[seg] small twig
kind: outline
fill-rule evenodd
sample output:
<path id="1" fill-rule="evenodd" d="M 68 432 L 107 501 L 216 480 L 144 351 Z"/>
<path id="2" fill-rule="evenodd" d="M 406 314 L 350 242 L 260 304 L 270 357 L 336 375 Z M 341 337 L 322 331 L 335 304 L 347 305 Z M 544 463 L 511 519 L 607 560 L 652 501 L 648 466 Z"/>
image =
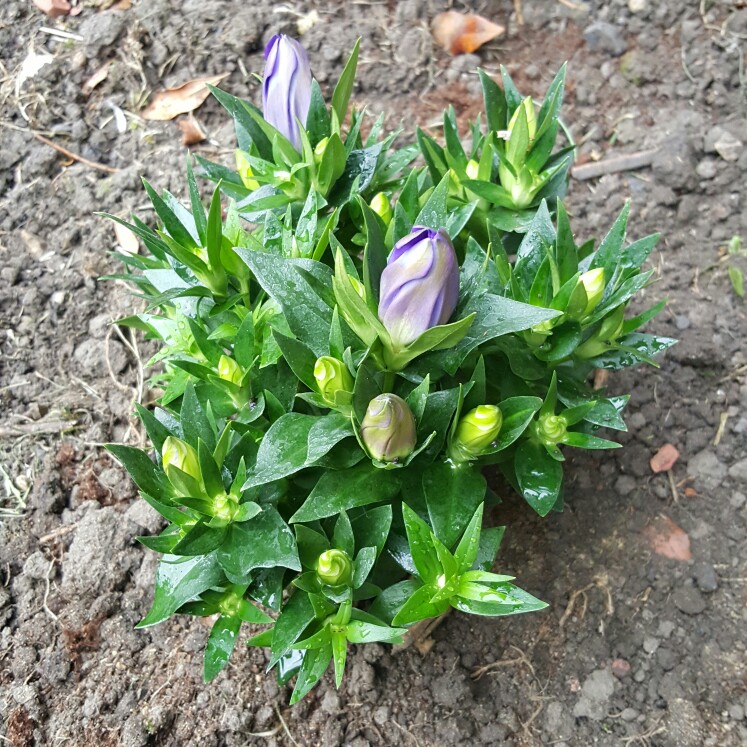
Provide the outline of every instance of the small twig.
<path id="1" fill-rule="evenodd" d="M 39 30 L 50 35 L 69 40 L 78 41 L 84 41 L 83 37 L 77 34 L 58 29 L 48 27 L 44 26 L 40 26 Z"/>
<path id="2" fill-rule="evenodd" d="M 643 168 L 651 165 L 658 149 L 651 149 L 619 156 L 595 162 L 578 165 L 571 169 L 571 174 L 576 180 L 583 181 L 609 174 Z"/>
<path id="3" fill-rule="evenodd" d="M 38 541 L 40 545 L 45 544 L 51 541 L 67 534 L 73 531 L 77 528 L 78 524 L 77 522 L 72 524 L 59 527 L 59 528 L 47 534 L 40 537 Z"/>
<path id="4" fill-rule="evenodd" d="M 519 26 L 524 26 L 524 19 L 522 7 L 522 0 L 513 0 L 513 4 L 517 22 Z"/>
<path id="5" fill-rule="evenodd" d="M 561 4 L 575 11 L 583 11 L 585 8 L 581 5 L 570 1 L 572 0 L 558 0 Z"/>
<path id="6" fill-rule="evenodd" d="M 35 421 L 10 425 L 4 427 L 0 427 L 0 438 L 5 438 L 29 435 L 42 435 L 57 434 L 68 431 L 77 425 L 77 421 L 73 420 L 54 419 L 47 421 Z"/>
<path id="7" fill-rule="evenodd" d="M 69 150 L 49 139 L 34 132 L 34 137 L 41 142 L 56 150 L 62 154 L 91 168 L 108 173 L 118 173 L 120 169 L 96 162 L 90 160 Z"/>
<path id="8" fill-rule="evenodd" d="M 408 736 L 414 741 L 416 746 L 420 747 L 420 743 L 416 736 L 407 729 L 396 721 L 395 719 L 391 719 L 390 722 Z"/>
<path id="9" fill-rule="evenodd" d="M 677 486 L 675 482 L 674 475 L 672 469 L 666 470 L 666 472 L 672 497 L 675 504 L 679 504 L 679 496 Z"/>
<path id="10" fill-rule="evenodd" d="M 51 562 L 46 576 L 46 588 L 45 593 L 43 599 L 43 607 L 44 611 L 48 614 L 53 621 L 57 623 L 59 618 L 56 614 L 52 612 L 47 603 L 48 598 L 50 591 L 51 584 L 50 583 L 50 573 L 53 569 L 55 562 L 54 557 Z"/>
<path id="11" fill-rule="evenodd" d="M 601 589 L 606 593 L 606 615 L 611 617 L 614 612 L 614 607 L 612 597 L 608 585 L 608 580 L 606 575 L 600 575 L 595 577 L 591 583 L 581 589 L 575 590 L 571 595 L 567 606 L 559 622 L 559 628 L 563 627 L 573 612 L 578 598 L 582 596 L 583 602 L 583 606 L 579 616 L 582 620 L 585 615 L 587 607 L 587 599 L 586 592 L 590 590 L 596 586 Z"/>
<path id="12" fill-rule="evenodd" d="M 728 411 L 725 411 L 720 414 L 720 418 L 719 425 L 712 444 L 715 447 L 719 445 L 721 441 L 724 434 L 726 425 L 729 418 L 729 414 Z"/>
<path id="13" fill-rule="evenodd" d="M 283 717 L 276 703 L 275 702 L 274 707 L 275 711 L 286 734 L 291 743 L 297 747 L 300 747 L 296 741 L 293 737 L 284 718 Z"/>

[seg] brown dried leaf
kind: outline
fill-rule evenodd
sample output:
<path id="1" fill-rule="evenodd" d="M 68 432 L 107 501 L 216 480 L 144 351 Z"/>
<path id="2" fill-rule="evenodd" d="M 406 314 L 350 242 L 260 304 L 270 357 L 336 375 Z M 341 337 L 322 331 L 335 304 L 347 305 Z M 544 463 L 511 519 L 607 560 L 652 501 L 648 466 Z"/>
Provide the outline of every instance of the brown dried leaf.
<path id="1" fill-rule="evenodd" d="M 206 140 L 206 134 L 199 123 L 191 113 L 189 116 L 179 120 L 177 124 L 182 133 L 182 144 L 186 146 L 190 146 Z"/>
<path id="2" fill-rule="evenodd" d="M 72 8 L 70 4 L 67 0 L 32 0 L 34 5 L 47 15 L 54 18 L 70 14 Z"/>
<path id="3" fill-rule="evenodd" d="M 667 516 L 661 515 L 642 531 L 644 535 L 654 553 L 666 558 L 681 561 L 688 561 L 692 559 L 689 537 L 686 532 L 677 525 Z"/>
<path id="4" fill-rule="evenodd" d="M 505 31 L 505 27 L 494 23 L 481 16 L 471 13 L 465 14 L 455 11 L 448 11 L 437 15 L 432 22 L 432 31 L 435 41 L 452 55 L 474 52 L 486 43 L 502 35 Z"/>
<path id="5" fill-rule="evenodd" d="M 664 444 L 650 460 L 650 465 L 653 472 L 658 473 L 665 472 L 672 468 L 679 458 L 680 454 L 678 450 L 671 444 Z"/>
<path id="6" fill-rule="evenodd" d="M 117 242 L 121 250 L 126 254 L 133 255 L 138 253 L 139 249 L 139 242 L 135 234 L 130 229 L 125 226 L 115 222 L 114 225 L 114 229 Z"/>
<path id="7" fill-rule="evenodd" d="M 88 96 L 93 90 L 96 87 L 108 77 L 109 70 L 111 63 L 108 62 L 96 70 L 84 83 L 81 90 Z"/>
<path id="8" fill-rule="evenodd" d="M 216 85 L 228 75 L 226 74 L 214 76 L 209 76 L 188 81 L 181 86 L 156 92 L 151 102 L 141 115 L 145 120 L 161 121 L 170 120 L 181 114 L 188 113 L 198 108 L 210 94 L 207 85 Z"/>

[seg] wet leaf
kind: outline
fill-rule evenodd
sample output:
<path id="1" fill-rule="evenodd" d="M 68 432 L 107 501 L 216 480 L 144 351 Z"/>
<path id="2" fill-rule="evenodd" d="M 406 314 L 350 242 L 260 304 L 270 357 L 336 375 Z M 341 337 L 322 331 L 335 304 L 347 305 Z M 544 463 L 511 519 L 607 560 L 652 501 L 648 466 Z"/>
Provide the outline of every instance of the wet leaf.
<path id="1" fill-rule="evenodd" d="M 435 41 L 451 54 L 455 55 L 474 52 L 486 43 L 502 35 L 505 31 L 505 27 L 490 21 L 479 15 L 470 13 L 466 14 L 455 11 L 448 11 L 437 15 L 432 21 L 432 31 Z"/>
<path id="2" fill-rule="evenodd" d="M 679 458 L 680 454 L 678 450 L 671 444 L 664 444 L 650 460 L 650 465 L 653 472 L 656 473 L 664 472 L 672 468 Z"/>
<path id="3" fill-rule="evenodd" d="M 216 85 L 225 78 L 228 74 L 204 77 L 191 80 L 175 88 L 161 90 L 155 93 L 151 102 L 141 114 L 144 120 L 161 121 L 170 120 L 181 114 L 189 113 L 198 108 L 209 95 L 208 85 Z"/>
<path id="4" fill-rule="evenodd" d="M 689 537 L 686 532 L 665 515 L 660 515 L 648 526 L 644 528 L 643 534 L 654 553 L 673 560 L 688 561 L 692 559 Z"/>

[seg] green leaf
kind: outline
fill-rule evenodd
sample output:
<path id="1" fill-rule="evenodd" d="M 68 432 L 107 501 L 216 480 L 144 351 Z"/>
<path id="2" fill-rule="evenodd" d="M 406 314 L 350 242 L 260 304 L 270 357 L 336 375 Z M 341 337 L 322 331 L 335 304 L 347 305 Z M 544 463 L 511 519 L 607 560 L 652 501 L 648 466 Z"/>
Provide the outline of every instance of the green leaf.
<path id="1" fill-rule="evenodd" d="M 542 446 L 532 441 L 524 441 L 516 450 L 514 465 L 517 480 L 523 497 L 540 516 L 546 516 L 557 502 L 562 483 L 563 471 L 561 463 L 552 458 Z"/>
<path id="2" fill-rule="evenodd" d="M 482 69 L 478 69 L 481 84 L 483 93 L 487 123 L 489 131 L 496 131 L 505 130 L 508 124 L 506 100 L 503 92 L 494 80 Z"/>
<path id="3" fill-rule="evenodd" d="M 374 547 L 364 547 L 359 551 L 355 561 L 353 583 L 353 588 L 357 589 L 361 587 L 368 577 L 375 563 L 377 555 L 377 549 Z"/>
<path id="4" fill-rule="evenodd" d="M 480 545 L 480 537 L 482 522 L 484 503 L 481 503 L 475 511 L 460 540 L 454 555 L 458 565 L 458 573 L 461 574 L 470 569 L 475 562 L 477 558 Z"/>
<path id="5" fill-rule="evenodd" d="M 220 257 L 222 243 L 223 239 L 222 226 L 222 214 L 220 188 L 217 186 L 212 196 L 207 223 L 205 244 L 211 269 L 216 270 L 222 269 L 222 265 Z"/>
<path id="6" fill-rule="evenodd" d="M 280 566 L 300 571 L 301 567 L 294 535 L 275 508 L 268 507 L 250 521 L 230 525 L 223 543 L 217 553 L 218 560 L 229 578 L 235 583 L 241 583 L 253 569 Z"/>
<path id="7" fill-rule="evenodd" d="M 430 520 L 435 534 L 447 547 L 451 547 L 464 530 L 484 498 L 486 487 L 486 480 L 479 471 L 469 463 L 456 466 L 449 462 L 442 462 L 432 465 L 423 475 L 423 487 Z"/>
<path id="8" fill-rule="evenodd" d="M 329 112 L 325 104 L 323 95 L 317 81 L 313 79 L 311 85 L 311 95 L 309 111 L 306 120 L 305 127 L 312 147 L 315 147 L 324 137 L 328 137 L 331 131 L 330 126 L 330 117 Z"/>
<path id="9" fill-rule="evenodd" d="M 204 485 L 208 495 L 213 498 L 226 492 L 223 483 L 219 466 L 216 463 L 210 450 L 202 439 L 198 439 L 198 451 L 199 463 Z"/>
<path id="10" fill-rule="evenodd" d="M 234 649 L 242 621 L 236 617 L 228 617 L 221 615 L 216 621 L 212 628 L 206 644 L 204 659 L 204 682 L 209 682 L 226 666 Z"/>
<path id="11" fill-rule="evenodd" d="M 628 200 L 609 231 L 600 244 L 599 248 L 593 256 L 589 269 L 603 268 L 606 280 L 612 278 L 623 254 L 623 248 L 630 209 L 630 203 Z"/>
<path id="12" fill-rule="evenodd" d="M 480 345 L 493 339 L 514 332 L 521 331 L 558 316 L 559 312 L 548 309 L 544 309 L 525 304 L 503 297 L 487 293 L 469 301 L 461 313 L 468 315 L 475 314 L 475 318 L 465 336 L 450 349 L 432 353 L 423 361 L 431 361 L 442 367 L 448 373 L 455 373 L 469 354 Z"/>
<path id="13" fill-rule="evenodd" d="M 610 449 L 621 448 L 622 444 L 584 433 L 580 432 L 567 432 L 562 440 L 564 444 L 575 447 L 594 450 L 603 449 Z"/>
<path id="14" fill-rule="evenodd" d="M 412 412 L 418 424 L 421 420 L 426 406 L 430 388 L 430 376 L 426 375 L 422 382 L 406 397 L 406 401 Z"/>
<path id="15" fill-rule="evenodd" d="M 156 213 L 161 220 L 168 234 L 172 239 L 183 247 L 190 249 L 195 249 L 197 245 L 194 238 L 174 212 L 147 181 L 143 179 L 144 186 L 154 208 Z"/>
<path id="16" fill-rule="evenodd" d="M 326 536 L 315 530 L 300 524 L 294 526 L 299 554 L 302 565 L 306 568 L 315 569 L 317 561 L 320 555 L 331 547 Z"/>
<path id="17" fill-rule="evenodd" d="M 359 195 L 358 204 L 364 218 L 366 229 L 366 242 L 363 261 L 363 277 L 367 301 L 373 313 L 377 313 L 380 291 L 380 277 L 387 263 L 387 250 L 378 217 Z"/>
<path id="18" fill-rule="evenodd" d="M 189 153 L 186 160 L 187 178 L 191 207 L 199 239 L 204 244 L 206 236 L 206 232 L 207 226 L 205 212 L 195 178 L 192 165 L 192 158 Z"/>
<path id="19" fill-rule="evenodd" d="M 185 390 L 180 409 L 180 417 L 184 433 L 184 440 L 193 445 L 197 444 L 199 440 L 204 441 L 211 453 L 215 449 L 216 437 L 209 424 L 205 411 L 197 398 L 194 384 L 189 384 Z"/>
<path id="20" fill-rule="evenodd" d="M 268 664 L 268 669 L 273 667 L 292 647 L 315 617 L 314 608 L 307 592 L 295 591 L 283 607 L 273 629 L 272 644 L 272 655 Z"/>
<path id="21" fill-rule="evenodd" d="M 290 705 L 293 705 L 303 698 L 319 681 L 328 667 L 333 655 L 331 643 L 322 648 L 306 650 L 304 653 L 303 663 L 299 672 L 293 692 L 290 701 Z"/>
<path id="22" fill-rule="evenodd" d="M 172 555 L 187 556 L 199 556 L 206 555 L 214 551 L 221 545 L 226 534 L 226 528 L 222 527 L 218 528 L 209 526 L 208 524 L 201 521 L 194 525 L 178 543 L 174 547 L 172 551 Z"/>
<path id="23" fill-rule="evenodd" d="M 355 541 L 351 523 L 345 511 L 341 511 L 335 524 L 332 544 L 335 548 L 343 551 L 351 557 L 355 549 Z"/>
<path id="24" fill-rule="evenodd" d="M 229 113 L 233 119 L 237 132 L 238 145 L 240 149 L 249 152 L 253 143 L 261 158 L 268 160 L 272 158 L 272 148 L 271 141 L 248 113 L 244 101 L 213 86 L 207 86 L 212 94 Z"/>
<path id="25" fill-rule="evenodd" d="M 443 571 L 441 567 L 436 550 L 432 541 L 432 533 L 430 528 L 407 504 L 403 503 L 402 508 L 404 522 L 411 555 L 419 576 L 424 583 L 433 583 Z"/>
<path id="26" fill-rule="evenodd" d="M 744 278 L 741 269 L 730 264 L 727 269 L 729 278 L 734 291 L 741 299 L 745 299 Z"/>
<path id="27" fill-rule="evenodd" d="M 421 210 L 414 223 L 415 225 L 424 226 L 433 230 L 438 230 L 446 227 L 449 219 L 449 211 L 447 207 L 447 200 L 449 185 L 449 174 L 447 173 L 441 180 L 435 188 Z"/>
<path id="28" fill-rule="evenodd" d="M 432 327 L 424 332 L 414 341 L 403 350 L 385 351 L 385 357 L 392 370 L 401 370 L 415 358 L 431 350 L 453 349 L 468 333 L 477 315 L 473 312 L 465 317 L 449 324 Z"/>
<path id="29" fill-rule="evenodd" d="M 135 627 L 142 628 L 159 623 L 173 615 L 179 607 L 213 586 L 220 585 L 224 579 L 224 574 L 217 560 L 216 552 L 207 555 L 186 559 L 168 555 L 161 560 L 156 575 L 154 602 L 149 612 Z"/>
<path id="30" fill-rule="evenodd" d="M 548 605 L 510 583 L 494 585 L 505 595 L 505 602 L 479 601 L 457 597 L 452 598 L 450 605 L 463 612 L 485 616 L 502 616 L 537 611 L 546 608 Z"/>
<path id="31" fill-rule="evenodd" d="M 490 571 L 493 565 L 505 531 L 505 527 L 491 527 L 482 529 L 477 556 L 471 568 L 483 571 Z"/>
<path id="32" fill-rule="evenodd" d="M 358 620 L 351 620 L 347 627 L 347 639 L 352 643 L 362 643 L 383 642 L 393 644 L 402 644 L 405 630 L 401 628 L 393 628 L 386 626 L 378 625 Z"/>
<path id="33" fill-rule="evenodd" d="M 399 480 L 392 471 L 381 470 L 374 468 L 369 461 L 347 470 L 325 472 L 314 487 L 305 502 L 291 518 L 291 523 L 302 522 L 309 522 L 337 514 L 341 511 L 390 500 L 396 496 L 400 488 Z"/>
<path id="34" fill-rule="evenodd" d="M 107 444 L 105 448 L 118 460 L 122 463 L 141 491 L 156 498 L 167 499 L 174 494 L 174 490 L 161 469 L 155 465 L 144 451 L 130 446 L 118 444 Z"/>
<path id="35" fill-rule="evenodd" d="M 356 540 L 356 546 L 363 547 L 375 546 L 378 556 L 382 553 L 388 537 L 392 521 L 392 507 L 390 503 L 376 508 L 364 510 L 357 514 L 351 522 Z M 392 474 L 379 470 L 379 474 Z"/>
<path id="36" fill-rule="evenodd" d="M 261 287 L 281 306 L 289 326 L 296 338 L 304 343 L 318 356 L 327 354 L 329 333 L 332 316 L 332 308 L 322 299 L 311 285 L 309 279 L 298 270 L 308 271 L 310 276 L 326 286 L 330 285 L 330 270 L 320 263 L 306 259 L 288 259 L 236 247 L 236 252 L 252 271 Z"/>
<path id="37" fill-rule="evenodd" d="M 345 633 L 332 633 L 331 639 L 335 676 L 335 685 L 338 690 L 341 685 L 344 673 L 347 653 L 347 639 Z"/>
<path id="38" fill-rule="evenodd" d="M 437 590 L 435 586 L 426 585 L 421 587 L 416 591 L 412 595 L 399 610 L 392 621 L 392 625 L 401 626 L 409 625 L 418 621 L 437 617 L 447 610 L 449 606 L 449 600 L 443 600 L 435 603 L 431 601 Z"/>
<path id="39" fill-rule="evenodd" d="M 243 487 L 244 490 L 286 477 L 314 464 L 326 454 L 338 443 L 354 433 L 349 419 L 339 413 L 331 413 L 322 417 L 292 413 L 288 413 L 276 420 L 265 435 L 260 445 L 254 470 Z"/>
<path id="40" fill-rule="evenodd" d="M 305 344 L 291 337 L 289 337 L 273 329 L 272 333 L 282 352 L 283 356 L 297 378 L 313 391 L 316 389 L 316 381 L 314 375 L 314 369 L 317 357 Z"/>
<path id="41" fill-rule="evenodd" d="M 360 43 L 360 38 L 358 38 L 334 90 L 332 98 L 332 107 L 337 115 L 339 122 L 343 122 L 345 118 L 354 83 L 359 53 Z"/>

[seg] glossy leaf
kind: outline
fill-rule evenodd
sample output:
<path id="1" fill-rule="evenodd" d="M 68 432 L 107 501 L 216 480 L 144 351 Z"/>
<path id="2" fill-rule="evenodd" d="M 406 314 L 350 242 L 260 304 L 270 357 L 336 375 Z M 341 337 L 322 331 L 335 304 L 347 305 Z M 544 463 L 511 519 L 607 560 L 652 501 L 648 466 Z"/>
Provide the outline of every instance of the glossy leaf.
<path id="1" fill-rule="evenodd" d="M 563 469 L 560 463 L 548 455 L 545 449 L 540 445 L 532 441 L 525 441 L 517 448 L 514 465 L 517 479 L 523 497 L 540 516 L 545 516 L 550 512 L 557 501 L 562 483 Z"/>
<path id="2" fill-rule="evenodd" d="M 204 657 L 204 682 L 210 682 L 226 665 L 234 649 L 242 621 L 236 617 L 229 617 L 221 615 L 214 624 L 209 635 L 206 645 Z"/>

